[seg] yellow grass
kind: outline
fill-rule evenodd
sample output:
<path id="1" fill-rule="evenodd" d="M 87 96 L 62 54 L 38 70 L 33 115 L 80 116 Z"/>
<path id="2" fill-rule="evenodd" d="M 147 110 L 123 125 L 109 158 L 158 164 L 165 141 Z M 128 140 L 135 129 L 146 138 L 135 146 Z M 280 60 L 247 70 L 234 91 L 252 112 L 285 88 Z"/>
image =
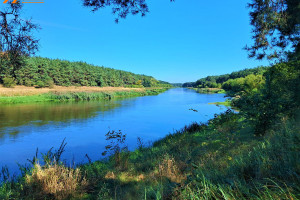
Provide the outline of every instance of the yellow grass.
<path id="1" fill-rule="evenodd" d="M 82 176 L 79 169 L 73 169 L 58 165 L 55 164 L 42 168 L 39 164 L 35 164 L 34 169 L 31 175 L 26 175 L 26 183 L 27 189 L 31 191 L 31 195 L 39 200 L 42 197 L 50 195 L 54 197 L 54 199 L 65 199 L 83 193 L 84 189 L 88 184 L 84 177 Z"/>
<path id="2" fill-rule="evenodd" d="M 178 166 L 178 165 L 174 159 L 175 158 L 169 157 L 167 154 L 161 163 L 160 163 L 158 168 L 159 174 L 161 177 L 165 177 L 172 181 L 173 182 L 180 183 L 185 180 L 186 180 L 186 176 L 183 175 L 180 170 Z"/>
<path id="3" fill-rule="evenodd" d="M 40 88 L 21 86 L 16 86 L 13 88 L 6 88 L 0 85 L 0 96 L 7 96 L 5 97 L 14 96 L 29 96 L 42 94 L 52 92 L 103 92 L 108 92 L 129 91 L 143 91 L 146 89 L 142 88 L 134 88 L 114 87 L 85 87 L 87 86 L 78 87 L 72 86 L 68 87 L 58 86 L 53 86 L 55 87 L 51 89 L 49 88 Z"/>

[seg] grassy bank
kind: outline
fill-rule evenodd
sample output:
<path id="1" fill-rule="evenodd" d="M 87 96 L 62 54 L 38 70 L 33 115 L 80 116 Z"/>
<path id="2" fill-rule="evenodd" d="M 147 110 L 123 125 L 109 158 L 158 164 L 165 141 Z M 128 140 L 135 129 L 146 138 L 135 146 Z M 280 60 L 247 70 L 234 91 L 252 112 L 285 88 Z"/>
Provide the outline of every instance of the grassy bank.
<path id="1" fill-rule="evenodd" d="M 111 156 L 103 160 L 78 166 L 74 169 L 67 167 L 63 163 L 51 161 L 54 157 L 58 159 L 62 148 L 54 153 L 49 153 L 44 157 L 47 163 L 44 167 L 35 163 L 34 168 L 23 171 L 23 175 L 16 179 L 10 179 L 4 169 L 2 177 L 7 177 L 0 187 L 0 199 L 300 199 L 300 171 L 299 158 L 300 142 L 299 127 L 296 122 L 286 119 L 269 131 L 268 135 L 264 137 L 253 136 L 253 127 L 239 114 L 228 111 L 225 113 L 217 116 L 206 124 L 193 124 L 171 134 L 147 147 L 139 140 L 139 148 L 131 153 L 127 150 L 122 133 L 112 132 L 108 134 L 110 147 L 106 147 Z"/>
<path id="2" fill-rule="evenodd" d="M 217 88 L 191 88 L 197 91 L 198 93 L 211 94 L 221 94 L 226 93 L 225 90 Z"/>
<path id="3" fill-rule="evenodd" d="M 208 104 L 222 105 L 226 106 L 227 107 L 232 107 L 232 101 L 227 99 L 228 100 L 226 100 L 223 102 L 214 102 Z"/>
<path id="4" fill-rule="evenodd" d="M 25 95 L 19 96 L 19 94 L 14 91 L 9 94 L 11 95 L 4 96 L 0 96 L 0 103 L 6 104 L 15 103 L 22 103 L 39 102 L 62 101 L 69 101 L 96 100 L 111 99 L 121 97 L 132 97 L 137 96 L 156 95 L 167 90 L 168 89 L 162 88 L 123 88 L 113 89 L 109 88 L 103 89 L 84 87 L 86 88 L 70 88 L 69 90 L 63 89 L 45 90 L 37 91 L 41 89 L 35 89 L 36 91 L 31 92 L 31 90 Z"/>

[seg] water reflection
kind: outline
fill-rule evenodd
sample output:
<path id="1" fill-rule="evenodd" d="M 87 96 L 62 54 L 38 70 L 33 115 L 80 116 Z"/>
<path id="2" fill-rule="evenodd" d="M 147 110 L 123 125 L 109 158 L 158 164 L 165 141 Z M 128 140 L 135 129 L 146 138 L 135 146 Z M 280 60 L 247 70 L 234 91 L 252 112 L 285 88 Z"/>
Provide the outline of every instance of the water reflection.
<path id="1" fill-rule="evenodd" d="M 25 125 L 30 126 L 34 126 L 39 127 L 50 123 L 54 124 L 71 122 L 69 121 L 74 120 L 80 120 L 89 119 L 94 117 L 103 112 L 108 111 L 121 106 L 120 100 L 118 101 L 112 101 L 90 102 L 82 102 L 48 103 L 27 104 L 9 105 L 0 105 L 0 139 L 4 137 L 6 133 L 15 138 L 18 134 L 22 132 L 18 128 Z"/>
<path id="2" fill-rule="evenodd" d="M 16 162 L 24 163 L 35 154 L 37 146 L 41 152 L 45 152 L 52 147 L 58 147 L 65 137 L 68 144 L 67 143 L 66 151 L 63 155 L 70 163 L 73 157 L 76 163 L 85 161 L 85 153 L 93 160 L 99 159 L 106 143 L 105 134 L 110 130 L 120 130 L 127 135 L 127 143 L 130 149 L 135 148 L 137 143 L 137 137 L 141 137 L 146 142 L 156 140 L 192 122 L 204 122 L 213 117 L 214 113 L 219 113 L 225 110 L 224 106 L 218 107 L 214 105 L 209 105 L 210 102 L 219 102 L 224 100 L 224 94 L 199 94 L 192 90 L 178 88 L 169 90 L 159 95 L 116 100 L 114 101 L 90 102 L 52 103 L 25 104 L 19 105 L 0 105 L 0 166 L 6 165 L 13 170 L 17 169 Z M 190 110 L 192 108 L 199 111 L 197 113 Z"/>

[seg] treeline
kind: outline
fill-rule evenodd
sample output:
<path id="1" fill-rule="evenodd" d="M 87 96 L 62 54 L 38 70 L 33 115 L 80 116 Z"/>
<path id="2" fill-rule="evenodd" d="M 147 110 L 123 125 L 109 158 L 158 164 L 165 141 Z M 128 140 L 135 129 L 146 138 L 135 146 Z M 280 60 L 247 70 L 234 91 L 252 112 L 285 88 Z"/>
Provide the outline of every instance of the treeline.
<path id="1" fill-rule="evenodd" d="M 195 82 L 188 82 L 183 84 L 183 87 L 207 88 L 221 88 L 226 90 L 230 90 L 232 89 L 236 91 L 237 90 L 241 90 L 240 88 L 236 88 L 242 85 L 250 85 L 255 83 L 252 82 L 257 82 L 255 81 L 261 82 L 262 74 L 269 68 L 267 67 L 258 67 L 256 68 L 250 69 L 246 69 L 235 72 L 228 74 L 216 76 L 209 76 L 200 79 Z M 247 82 L 250 81 L 249 84 L 244 82 Z"/>
<path id="2" fill-rule="evenodd" d="M 262 135 L 268 130 L 271 125 L 275 123 L 283 117 L 287 117 L 292 118 L 299 117 L 300 87 L 300 61 L 292 61 L 288 62 L 284 62 L 268 67 L 260 67 L 252 69 L 248 69 L 219 76 L 209 76 L 199 80 L 191 85 L 189 86 L 201 88 L 216 87 L 224 89 L 229 96 L 236 96 L 232 101 L 232 105 L 240 110 L 240 113 L 249 121 L 253 122 L 255 129 L 255 134 Z M 188 83 L 185 84 L 186 88 Z"/>
<path id="3" fill-rule="evenodd" d="M 14 72 L 7 75 L 7 70 L 10 66 L 5 66 L 5 64 L 1 64 L 0 69 L 0 83 L 7 83 L 10 85 L 11 82 L 20 85 L 42 87 L 50 87 L 54 85 L 63 86 L 96 86 L 103 87 L 107 86 L 116 87 L 172 87 L 169 83 L 157 80 L 150 76 L 134 74 L 134 73 L 103 67 L 96 66 L 82 62 L 72 62 L 63 60 L 38 57 L 32 57 L 27 59 L 26 59 L 22 66 L 14 70 Z M 13 73 L 13 76 L 9 75 Z"/>
<path id="4" fill-rule="evenodd" d="M 177 87 L 182 87 L 183 84 L 181 83 L 171 83 L 172 86 Z"/>

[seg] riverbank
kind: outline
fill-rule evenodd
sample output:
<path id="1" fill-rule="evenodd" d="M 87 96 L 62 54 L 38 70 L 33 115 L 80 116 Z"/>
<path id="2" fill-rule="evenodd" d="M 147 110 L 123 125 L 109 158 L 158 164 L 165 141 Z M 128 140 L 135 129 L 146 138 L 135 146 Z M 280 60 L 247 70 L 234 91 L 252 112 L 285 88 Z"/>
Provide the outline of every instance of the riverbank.
<path id="1" fill-rule="evenodd" d="M 43 94 L 50 93 L 63 93 L 72 92 L 76 93 L 81 92 L 87 92 L 91 93 L 102 92 L 112 92 L 135 91 L 140 92 L 145 90 L 145 88 L 136 88 L 116 87 L 95 87 L 79 86 L 81 87 L 71 86 L 67 87 L 61 86 L 55 86 L 52 88 L 47 87 L 45 88 L 40 88 L 21 86 L 15 86 L 12 88 L 7 88 L 0 85 L 0 97 L 5 97 L 26 96 L 30 96 Z"/>
<path id="2" fill-rule="evenodd" d="M 167 90 L 167 88 L 134 88 L 112 87 L 68 87 L 56 86 L 53 88 L 38 88 L 21 86 L 17 86 L 14 88 L 8 88 L 0 87 L 0 103 L 4 104 L 19 103 L 41 102 L 62 101 L 73 101 L 90 100 L 94 100 L 111 99 L 121 97 L 130 97 L 152 95 L 156 95 Z"/>
<path id="3" fill-rule="evenodd" d="M 232 107 L 232 101 L 227 99 L 223 102 L 217 102 L 207 103 L 209 104 L 213 104 L 218 106 L 222 105 L 228 107 Z"/>
<path id="4" fill-rule="evenodd" d="M 195 90 L 199 93 L 208 94 L 225 94 L 226 92 L 225 90 L 218 88 L 191 88 L 189 89 L 193 89 Z"/>
<path id="5" fill-rule="evenodd" d="M 300 183 L 298 177 L 300 170 L 298 163 L 300 146 L 299 130 L 296 123 L 292 121 L 285 121 L 271 134 L 266 137 L 253 137 L 253 127 L 239 114 L 228 111 L 225 113 L 217 116 L 206 124 L 193 124 L 165 137 L 149 146 L 145 145 L 142 140 L 138 140 L 139 148 L 131 153 L 127 149 L 126 142 L 118 139 L 125 136 L 120 132 L 109 132 L 107 140 L 107 152 L 110 158 L 71 168 L 59 161 L 53 162 L 54 158 L 59 158 L 63 150 L 63 144 L 58 151 L 50 151 L 45 158 L 47 164 L 41 167 L 37 162 L 33 169 L 25 170 L 23 176 L 17 179 L 4 182 L 0 187 L 0 199 L 7 199 L 137 199 L 299 199 Z"/>

